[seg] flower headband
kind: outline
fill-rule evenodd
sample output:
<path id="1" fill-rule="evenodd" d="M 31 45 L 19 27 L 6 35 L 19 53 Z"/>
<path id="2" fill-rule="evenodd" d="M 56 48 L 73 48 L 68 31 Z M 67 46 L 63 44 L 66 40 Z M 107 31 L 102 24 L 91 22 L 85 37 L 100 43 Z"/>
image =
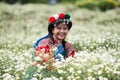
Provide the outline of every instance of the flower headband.
<path id="1" fill-rule="evenodd" d="M 58 24 L 62 22 L 64 24 L 68 24 L 70 21 L 70 15 L 68 14 L 61 13 L 59 14 L 54 15 L 49 18 L 49 23 L 56 24 Z"/>

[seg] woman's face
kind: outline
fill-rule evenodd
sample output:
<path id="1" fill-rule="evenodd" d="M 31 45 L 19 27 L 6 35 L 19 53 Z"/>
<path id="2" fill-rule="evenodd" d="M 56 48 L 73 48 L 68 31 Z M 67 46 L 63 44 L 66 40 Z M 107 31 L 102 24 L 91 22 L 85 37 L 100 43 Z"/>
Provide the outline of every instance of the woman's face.
<path id="1" fill-rule="evenodd" d="M 58 41 L 61 41 L 66 38 L 67 35 L 69 31 L 67 25 L 65 24 L 60 23 L 59 25 L 54 28 L 52 32 L 53 34 L 53 38 Z"/>

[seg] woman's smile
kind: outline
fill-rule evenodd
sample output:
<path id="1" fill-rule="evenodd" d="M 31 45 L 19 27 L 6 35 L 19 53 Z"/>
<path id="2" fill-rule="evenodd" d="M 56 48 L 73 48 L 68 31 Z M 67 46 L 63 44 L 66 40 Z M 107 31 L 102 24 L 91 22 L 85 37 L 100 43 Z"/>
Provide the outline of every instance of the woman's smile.
<path id="1" fill-rule="evenodd" d="M 61 41 L 66 38 L 67 35 L 69 30 L 68 29 L 67 25 L 65 24 L 61 24 L 63 23 L 60 24 L 54 28 L 53 32 L 53 36 L 56 40 L 60 40 Z"/>

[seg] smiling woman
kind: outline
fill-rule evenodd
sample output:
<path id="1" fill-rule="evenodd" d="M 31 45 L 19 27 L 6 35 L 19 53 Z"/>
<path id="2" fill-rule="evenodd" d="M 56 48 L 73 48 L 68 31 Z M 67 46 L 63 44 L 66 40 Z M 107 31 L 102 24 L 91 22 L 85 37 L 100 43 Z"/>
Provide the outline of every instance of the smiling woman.
<path id="1" fill-rule="evenodd" d="M 70 16 L 69 14 L 59 13 L 61 14 L 57 14 L 50 17 L 48 21 L 49 23 L 48 28 L 48 32 L 49 32 L 47 36 L 44 37 L 37 40 L 34 46 L 35 49 L 37 46 L 44 46 L 49 45 L 51 48 L 56 47 L 57 47 L 57 51 L 58 52 L 54 53 L 54 58 L 60 60 L 61 60 L 60 56 L 59 58 L 58 55 L 62 55 L 64 58 L 65 59 L 70 56 L 71 56 L 73 57 L 75 52 L 73 47 L 69 42 L 65 41 L 65 39 L 68 33 L 72 26 L 72 21 L 70 20 Z"/>
<path id="2" fill-rule="evenodd" d="M 53 32 L 54 36 L 53 34 L 54 39 L 58 41 L 58 42 L 62 42 L 63 38 L 64 40 L 68 33 L 68 28 L 66 24 L 64 24 L 60 23 L 59 25 L 54 28 Z"/>
<path id="3" fill-rule="evenodd" d="M 61 14 L 54 15 L 50 17 L 48 21 L 49 21 L 48 28 L 48 35 L 47 35 L 43 37 L 38 39 L 34 45 L 34 48 L 35 50 L 32 55 L 32 66 L 28 68 L 25 72 L 25 75 L 23 80 L 29 80 L 29 79 L 31 80 L 33 75 L 37 72 L 37 69 L 41 70 L 41 71 L 43 75 L 41 76 L 46 76 L 48 77 L 50 75 L 49 72 L 50 71 L 54 69 L 54 65 L 53 64 L 60 61 L 65 60 L 69 57 L 69 56 L 74 57 L 75 51 L 73 47 L 69 42 L 65 41 L 65 39 L 68 33 L 72 26 L 72 21 L 70 20 L 70 16 L 69 14 L 59 13 Z M 41 66 L 44 66 L 44 68 L 42 67 L 41 69 Z M 43 69 L 43 73 L 42 71 Z"/>

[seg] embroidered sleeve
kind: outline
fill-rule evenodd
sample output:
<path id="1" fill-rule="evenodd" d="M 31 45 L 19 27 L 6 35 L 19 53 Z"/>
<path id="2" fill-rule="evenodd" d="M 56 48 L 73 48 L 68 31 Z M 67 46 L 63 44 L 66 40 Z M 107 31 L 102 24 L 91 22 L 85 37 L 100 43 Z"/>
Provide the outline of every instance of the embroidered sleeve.
<path id="1" fill-rule="evenodd" d="M 66 42 L 66 47 L 67 57 L 71 56 L 74 57 L 75 51 L 72 45 L 73 44 L 67 43 Z"/>
<path id="2" fill-rule="evenodd" d="M 50 39 L 48 38 L 43 40 L 42 40 L 39 45 L 39 46 L 43 46 L 47 45 L 51 46 L 50 43 Z"/>

